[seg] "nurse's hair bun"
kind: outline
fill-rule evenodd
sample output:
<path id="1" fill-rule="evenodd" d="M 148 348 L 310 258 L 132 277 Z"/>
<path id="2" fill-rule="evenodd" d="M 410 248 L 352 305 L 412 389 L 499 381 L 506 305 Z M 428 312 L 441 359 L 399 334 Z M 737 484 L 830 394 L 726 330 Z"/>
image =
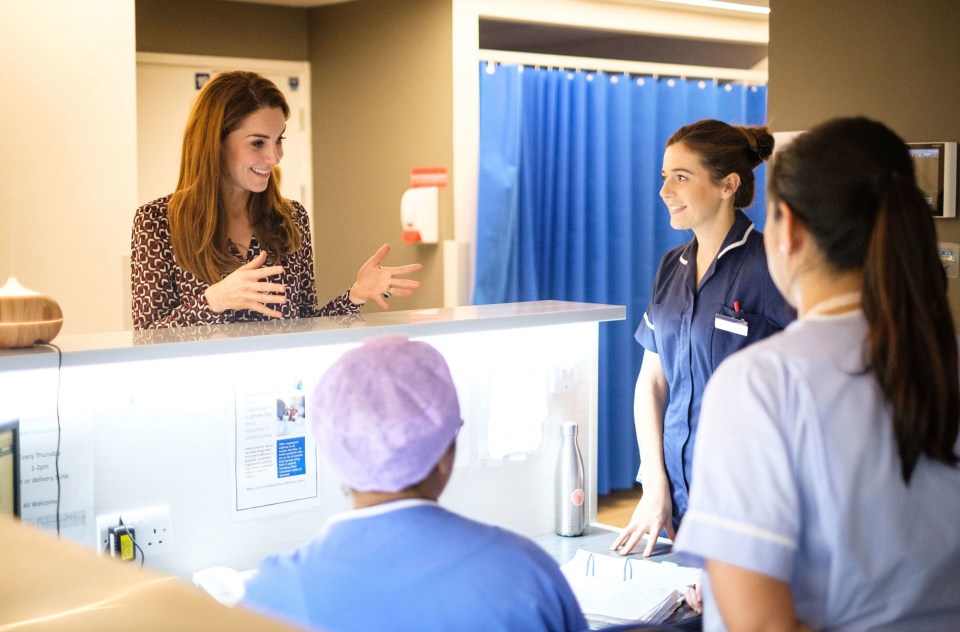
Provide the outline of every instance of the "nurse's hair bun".
<path id="1" fill-rule="evenodd" d="M 742 129 L 749 139 L 749 147 L 758 164 L 771 156 L 773 152 L 775 143 L 774 137 L 769 133 L 766 127 L 742 127 Z"/>

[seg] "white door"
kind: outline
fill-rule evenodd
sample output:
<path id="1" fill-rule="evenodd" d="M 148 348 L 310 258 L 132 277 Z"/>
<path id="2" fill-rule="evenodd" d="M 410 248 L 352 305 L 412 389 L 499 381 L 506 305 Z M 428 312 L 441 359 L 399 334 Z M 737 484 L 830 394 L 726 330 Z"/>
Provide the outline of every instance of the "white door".
<path id="1" fill-rule="evenodd" d="M 302 62 L 144 53 L 137 53 L 138 182 L 138 201 L 143 204 L 173 192 L 178 180 L 183 133 L 189 111 L 203 82 L 219 72 L 240 69 L 255 71 L 273 81 L 284 94 L 291 110 L 284 141 L 284 156 L 281 163 L 281 191 L 284 196 L 300 201 L 310 212 L 312 208 L 312 151 L 310 129 L 310 101 L 309 62 Z"/>

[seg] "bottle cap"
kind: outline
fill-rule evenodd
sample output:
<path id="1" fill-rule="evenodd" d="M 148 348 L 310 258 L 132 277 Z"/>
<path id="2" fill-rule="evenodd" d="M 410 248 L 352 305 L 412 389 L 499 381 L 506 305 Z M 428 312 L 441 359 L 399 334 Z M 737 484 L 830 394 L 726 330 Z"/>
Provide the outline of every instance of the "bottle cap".
<path id="1" fill-rule="evenodd" d="M 576 435 L 578 428 L 578 424 L 574 421 L 569 420 L 562 423 L 562 433 L 564 436 L 571 435 Z"/>

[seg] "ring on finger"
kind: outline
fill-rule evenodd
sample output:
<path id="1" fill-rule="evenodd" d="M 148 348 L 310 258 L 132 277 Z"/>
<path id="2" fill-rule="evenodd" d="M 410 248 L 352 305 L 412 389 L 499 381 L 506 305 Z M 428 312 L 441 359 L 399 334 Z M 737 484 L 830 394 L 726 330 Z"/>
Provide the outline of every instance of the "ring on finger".
<path id="1" fill-rule="evenodd" d="M 387 290 L 386 290 L 382 292 L 381 293 L 382 298 L 386 299 L 390 299 L 392 296 L 391 292 Z"/>

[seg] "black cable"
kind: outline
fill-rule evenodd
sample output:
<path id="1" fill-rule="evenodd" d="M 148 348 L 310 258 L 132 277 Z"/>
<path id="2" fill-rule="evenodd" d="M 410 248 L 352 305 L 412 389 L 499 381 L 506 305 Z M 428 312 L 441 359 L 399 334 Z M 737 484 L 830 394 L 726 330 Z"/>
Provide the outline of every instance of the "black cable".
<path id="1" fill-rule="evenodd" d="M 61 525 L 60 511 L 61 497 L 61 483 L 59 471 L 59 458 L 61 443 L 62 432 L 60 410 L 60 397 L 62 366 L 62 350 L 56 345 L 49 342 L 45 345 L 56 349 L 58 355 L 57 378 L 56 403 L 57 437 L 57 444 L 55 456 L 55 471 L 57 490 L 56 515 L 56 530 L 58 538 L 60 537 Z"/>
<path id="2" fill-rule="evenodd" d="M 145 560 L 145 555 L 142 549 L 135 539 L 131 534 L 131 539 L 136 549 L 140 551 L 141 561 L 140 568 L 144 568 L 143 567 Z"/>
<path id="3" fill-rule="evenodd" d="M 57 491 L 56 514 L 55 513 L 57 537 L 60 538 L 61 526 L 60 506 L 61 504 L 61 480 L 59 472 L 59 458 L 61 446 L 62 430 L 60 407 L 61 384 L 62 370 L 62 350 L 56 345 L 49 342 L 45 345 L 54 348 L 57 352 L 57 377 L 56 400 L 57 440 L 57 445 L 55 455 L 55 472 Z M 129 535 L 135 548 L 140 551 L 141 559 L 141 569 L 145 561 L 145 554 L 133 535 Z M 122 517 L 120 517 L 119 524 L 123 527 Z"/>

